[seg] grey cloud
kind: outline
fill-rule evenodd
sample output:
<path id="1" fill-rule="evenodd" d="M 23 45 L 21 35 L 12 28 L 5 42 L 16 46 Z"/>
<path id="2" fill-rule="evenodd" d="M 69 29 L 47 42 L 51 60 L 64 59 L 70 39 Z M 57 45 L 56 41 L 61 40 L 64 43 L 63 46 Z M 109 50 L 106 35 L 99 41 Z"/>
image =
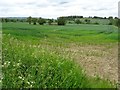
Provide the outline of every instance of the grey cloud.
<path id="1" fill-rule="evenodd" d="M 90 10 L 98 11 L 102 11 L 111 10 L 113 8 L 95 8 Z"/>
<path id="2" fill-rule="evenodd" d="M 68 4 L 72 5 L 69 3 L 73 1 L 71 0 L 49 0 L 51 4 L 52 3 L 54 3 L 50 5 L 55 6 L 64 6 L 62 7 L 67 6 L 70 5 Z"/>
<path id="3" fill-rule="evenodd" d="M 36 4 L 38 5 L 35 5 L 36 7 L 43 8 L 50 6 L 46 4 L 47 5 L 40 4 Z"/>
<path id="4" fill-rule="evenodd" d="M 68 2 L 61 2 L 59 3 L 60 5 L 70 3 Z"/>
<path id="5" fill-rule="evenodd" d="M 62 12 L 66 10 L 65 8 L 58 8 L 54 10 L 61 12 L 62 10 Z"/>
<path id="6" fill-rule="evenodd" d="M 88 10 L 89 9 L 85 7 L 81 8 L 84 10 Z"/>
<path id="7" fill-rule="evenodd" d="M 87 10 L 96 11 L 101 11 L 110 10 L 114 8 L 104 7 L 82 7 L 83 10 Z"/>
<path id="8" fill-rule="evenodd" d="M 24 4 L 28 5 L 35 5 L 37 3 L 35 2 L 29 2 Z"/>
<path id="9" fill-rule="evenodd" d="M 71 2 L 73 0 L 49 0 L 48 1 L 57 3 L 64 2 L 62 3 L 66 2 L 64 3 L 68 2 Z"/>
<path id="10" fill-rule="evenodd" d="M 16 3 L 13 5 L 10 6 L 13 7 L 18 7 L 22 8 L 29 7 L 36 5 L 36 3 L 34 2 L 30 2 L 26 3 L 22 2 L 23 3 Z"/>
<path id="11" fill-rule="evenodd" d="M 19 3 L 15 4 L 18 6 L 16 7 L 29 8 L 44 8 L 50 6 L 48 4 L 44 4 L 36 2 L 29 2 L 27 3 Z"/>
<path id="12" fill-rule="evenodd" d="M 61 9 L 62 8 L 67 8 L 71 7 L 71 3 L 69 2 L 58 2 L 60 3 L 56 3 L 50 4 L 54 7 L 56 7 Z"/>

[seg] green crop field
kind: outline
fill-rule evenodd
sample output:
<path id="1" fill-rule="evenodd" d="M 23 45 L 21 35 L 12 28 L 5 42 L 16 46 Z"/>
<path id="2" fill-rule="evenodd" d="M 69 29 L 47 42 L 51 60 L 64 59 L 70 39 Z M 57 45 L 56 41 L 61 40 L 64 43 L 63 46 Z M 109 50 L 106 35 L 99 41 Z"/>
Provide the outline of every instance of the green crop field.
<path id="1" fill-rule="evenodd" d="M 117 85 L 117 52 L 118 34 L 118 28 L 112 25 L 92 25 L 88 24 L 72 25 L 59 26 L 55 25 L 30 25 L 27 23 L 3 23 L 2 26 L 2 70 L 3 74 L 2 85 L 3 88 L 55 88 L 115 88 Z"/>

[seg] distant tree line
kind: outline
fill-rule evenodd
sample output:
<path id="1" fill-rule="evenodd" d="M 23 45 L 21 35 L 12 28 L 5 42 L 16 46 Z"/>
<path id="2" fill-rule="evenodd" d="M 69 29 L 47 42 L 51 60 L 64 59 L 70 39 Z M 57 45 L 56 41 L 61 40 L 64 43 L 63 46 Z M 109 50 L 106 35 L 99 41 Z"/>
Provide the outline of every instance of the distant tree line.
<path id="1" fill-rule="evenodd" d="M 75 20 L 77 18 L 83 18 L 83 16 L 62 16 L 63 19 L 68 20 Z"/>
<path id="2" fill-rule="evenodd" d="M 46 24 L 46 20 L 40 17 L 41 18 L 34 18 L 36 17 L 32 18 L 30 15 L 27 19 L 27 22 L 30 24 L 34 23 L 32 24 L 35 25 L 38 23 L 38 24 L 43 25 L 45 22 Z"/>
<path id="3" fill-rule="evenodd" d="M 63 16 L 59 17 L 56 19 L 47 19 L 40 17 L 39 18 L 28 16 L 30 17 L 25 18 L 27 17 L 23 18 L 0 18 L 0 21 L 3 22 L 7 23 L 8 22 L 28 22 L 30 24 L 36 25 L 37 24 L 42 25 L 46 24 L 51 25 L 66 25 L 66 23 L 71 24 L 100 24 L 98 21 L 92 22 L 93 19 L 105 19 L 109 20 L 108 26 L 109 25 L 113 25 L 120 26 L 120 19 L 117 18 L 119 17 L 114 17 L 114 18 L 111 16 L 107 17 L 109 18 L 104 17 L 100 17 L 96 16 L 92 17 L 92 16 L 87 17 L 79 16 Z"/>
<path id="4" fill-rule="evenodd" d="M 76 16 L 63 16 L 61 17 L 67 20 L 74 20 L 80 18 L 78 19 L 82 18 L 86 18 L 82 16 L 78 16 L 74 15 Z M 100 19 L 113 19 L 113 17 L 111 16 L 107 17 L 109 18 L 105 17 L 93 16 L 94 17 L 90 16 L 87 18 Z M 116 16 L 114 19 L 118 19 Z"/>
<path id="5" fill-rule="evenodd" d="M 112 25 L 119 26 L 120 22 L 119 23 L 119 18 L 117 17 L 113 18 L 112 16 L 108 17 L 109 20 L 109 22 L 110 20 L 109 25 Z"/>
<path id="6" fill-rule="evenodd" d="M 32 18 L 30 15 L 27 19 L 27 22 L 30 24 L 34 23 L 32 24 L 35 25 L 38 23 L 40 25 L 44 25 L 45 23 L 49 23 L 47 24 L 52 25 L 53 22 L 55 26 L 55 24 L 58 25 L 65 25 L 66 24 L 66 20 L 62 17 L 58 17 L 57 20 L 51 19 L 46 19 L 39 17 L 41 18 Z"/>
<path id="7" fill-rule="evenodd" d="M 26 22 L 26 19 L 21 19 L 9 18 L 0 18 L 0 22 L 7 22 L 5 23 L 10 22 Z"/>

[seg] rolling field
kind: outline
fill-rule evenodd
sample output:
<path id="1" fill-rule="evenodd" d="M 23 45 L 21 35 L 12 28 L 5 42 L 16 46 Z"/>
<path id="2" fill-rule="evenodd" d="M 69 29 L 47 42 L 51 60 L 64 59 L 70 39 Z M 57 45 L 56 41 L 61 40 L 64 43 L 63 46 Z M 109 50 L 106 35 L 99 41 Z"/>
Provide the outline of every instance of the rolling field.
<path id="1" fill-rule="evenodd" d="M 26 88 L 30 87 L 35 88 L 77 88 L 115 88 L 117 83 L 118 77 L 117 69 L 118 53 L 118 31 L 117 27 L 110 25 L 91 25 L 87 24 L 73 25 L 60 26 L 54 25 L 42 25 L 44 26 L 36 25 L 30 25 L 26 23 L 3 23 L 2 32 L 2 66 L 3 78 L 2 87 L 5 88 L 19 88 L 21 87 Z"/>

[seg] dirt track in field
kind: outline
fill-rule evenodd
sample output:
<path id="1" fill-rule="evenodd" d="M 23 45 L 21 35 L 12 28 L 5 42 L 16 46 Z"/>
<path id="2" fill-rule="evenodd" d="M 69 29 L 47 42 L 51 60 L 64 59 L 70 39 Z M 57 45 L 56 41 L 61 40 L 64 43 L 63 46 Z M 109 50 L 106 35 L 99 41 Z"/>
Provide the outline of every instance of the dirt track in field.
<path id="1" fill-rule="evenodd" d="M 80 65 L 85 71 L 87 75 L 91 76 L 95 76 L 97 75 L 102 78 L 107 79 L 113 82 L 117 82 L 118 80 L 118 48 L 117 43 L 116 45 L 96 46 L 92 46 L 94 45 L 90 46 L 91 45 L 84 46 L 71 45 L 70 47 L 65 50 L 68 51 L 75 53 L 74 54 L 73 56 L 72 54 L 72 58 L 74 58 L 75 62 L 79 64 L 80 64 Z"/>

